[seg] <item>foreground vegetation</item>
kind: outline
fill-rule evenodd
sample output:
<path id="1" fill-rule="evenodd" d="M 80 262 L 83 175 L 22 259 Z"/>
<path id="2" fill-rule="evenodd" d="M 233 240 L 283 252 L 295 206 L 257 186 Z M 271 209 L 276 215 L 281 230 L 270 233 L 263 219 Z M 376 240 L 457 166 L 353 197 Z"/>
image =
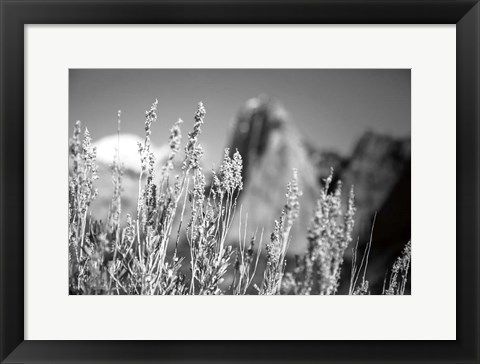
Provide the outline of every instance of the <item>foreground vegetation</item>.
<path id="1" fill-rule="evenodd" d="M 243 187 L 241 154 L 226 149 L 218 172 L 212 171 L 207 185 L 201 162 L 203 152 L 199 140 L 206 112 L 201 102 L 194 116 L 194 124 L 182 153 L 180 119 L 170 129 L 168 158 L 160 169 L 156 168 L 156 159 L 151 150 L 151 126 L 157 119 L 157 100 L 145 114 L 145 139 L 138 146 L 141 169 L 138 182 L 137 212 L 135 216 L 126 215 L 126 223 L 121 224 L 122 167 L 117 146 L 112 166 L 113 195 L 106 222 L 94 221 L 89 213 L 89 206 L 98 195 L 94 186 L 97 175 L 96 152 L 87 128 L 82 134 L 80 121 L 76 123 L 70 145 L 71 168 L 69 179 L 69 294 L 125 294 L 160 295 L 171 294 L 188 295 L 229 294 L 242 295 L 252 293 L 263 295 L 291 294 L 300 295 L 332 295 L 337 293 L 346 249 L 352 244 L 355 214 L 354 191 L 350 190 L 347 206 L 342 207 L 342 183 L 332 186 L 332 174 L 324 182 L 309 229 L 307 250 L 303 256 L 297 257 L 295 268 L 286 273 L 287 250 L 292 239 L 291 230 L 299 214 L 301 193 L 295 169 L 286 190 L 285 205 L 276 220 L 272 220 L 273 229 L 269 237 L 264 239 L 264 230 L 257 229 L 252 235 L 247 235 L 247 222 L 240 224 L 235 246 L 231 244 L 231 225 L 239 207 L 238 198 Z M 385 279 L 383 294 L 393 295 L 404 294 L 411 261 L 411 247 L 409 241 Z M 357 258 L 357 246 L 353 250 L 349 295 L 370 294 L 366 276 L 371 240 L 361 258 Z M 261 266 L 263 271 L 261 283 L 255 284 L 254 279 Z M 120 115 L 119 111 L 117 133 L 120 134 Z M 181 169 L 174 168 L 181 161 Z"/>

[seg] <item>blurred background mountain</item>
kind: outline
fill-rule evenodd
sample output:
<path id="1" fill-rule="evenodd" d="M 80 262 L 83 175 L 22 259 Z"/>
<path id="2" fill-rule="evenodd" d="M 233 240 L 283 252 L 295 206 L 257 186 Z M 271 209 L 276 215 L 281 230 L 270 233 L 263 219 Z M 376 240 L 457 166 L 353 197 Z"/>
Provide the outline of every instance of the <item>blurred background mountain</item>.
<path id="1" fill-rule="evenodd" d="M 410 199 L 411 201 L 410 138 L 399 138 L 366 131 L 353 146 L 351 154 L 344 157 L 332 150 L 324 150 L 302 136 L 288 119 L 286 112 L 278 102 L 264 95 L 247 102 L 238 115 L 236 125 L 229 146 L 233 149 L 238 149 L 244 158 L 245 174 L 245 187 L 240 200 L 243 207 L 248 214 L 250 225 L 264 227 L 269 234 L 273 226 L 273 218 L 277 218 L 284 203 L 285 187 L 291 176 L 292 167 L 299 170 L 299 184 L 303 194 L 300 201 L 301 209 L 299 220 L 293 231 L 294 238 L 289 248 L 289 255 L 303 254 L 306 248 L 308 226 L 312 217 L 318 195 L 325 179 L 334 168 L 333 187 L 338 180 L 343 181 L 343 190 L 344 206 L 347 207 L 348 191 L 354 186 L 356 208 L 354 239 L 358 238 L 361 251 L 369 240 L 373 228 L 371 257 L 368 276 L 375 292 L 381 288 L 385 271 L 393 262 L 410 238 L 411 224 Z M 345 278 L 349 276 L 351 249 L 346 254 L 346 265 L 343 274 Z M 375 226 L 373 221 L 376 214 Z M 233 230 L 237 225 L 239 216 Z"/>

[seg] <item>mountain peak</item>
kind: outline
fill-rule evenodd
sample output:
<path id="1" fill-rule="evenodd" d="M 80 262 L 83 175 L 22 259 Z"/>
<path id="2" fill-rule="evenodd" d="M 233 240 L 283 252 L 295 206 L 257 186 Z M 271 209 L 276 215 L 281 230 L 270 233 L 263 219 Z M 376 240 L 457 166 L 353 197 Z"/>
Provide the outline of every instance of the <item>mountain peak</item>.
<path id="1" fill-rule="evenodd" d="M 279 102 L 265 95 L 261 95 L 247 101 L 240 110 L 238 114 L 229 146 L 231 150 L 238 149 L 243 159 L 244 170 L 243 175 L 245 188 L 240 197 L 239 203 L 243 206 L 242 211 L 248 211 L 248 220 L 255 224 L 251 229 L 265 229 L 265 233 L 269 233 L 273 227 L 274 219 L 279 217 L 285 202 L 286 186 L 291 179 L 294 168 L 298 170 L 298 182 L 303 194 L 300 198 L 300 217 L 294 227 L 295 243 L 290 247 L 290 251 L 296 253 L 304 252 L 306 244 L 306 233 L 308 225 L 319 191 L 316 169 L 308 155 L 303 138 L 293 124 L 289 121 L 287 112 Z M 236 220 L 246 218 L 238 216 Z M 233 226 L 231 231 L 238 231 Z"/>

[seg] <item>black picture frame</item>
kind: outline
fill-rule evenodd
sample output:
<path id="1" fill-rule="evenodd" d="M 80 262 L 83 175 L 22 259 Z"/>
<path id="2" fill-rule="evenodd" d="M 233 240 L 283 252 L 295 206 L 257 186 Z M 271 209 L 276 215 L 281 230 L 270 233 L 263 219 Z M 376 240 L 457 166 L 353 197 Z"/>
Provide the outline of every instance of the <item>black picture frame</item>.
<path id="1" fill-rule="evenodd" d="M 283 362 L 287 363 L 308 362 L 338 362 L 346 363 L 369 362 L 398 363 L 414 362 L 479 363 L 479 211 L 479 120 L 480 40 L 480 5 L 477 0 L 402 0 L 350 0 L 334 1 L 282 0 L 274 1 L 256 0 L 201 0 L 197 1 L 123 0 L 77 1 L 59 0 L 0 0 L 1 32 L 1 63 L 0 134 L 1 140 L 0 173 L 0 247 L 1 266 L 0 317 L 0 359 L 2 363 L 22 363 L 157 362 Z M 24 172 L 24 125 L 24 25 L 29 24 L 123 24 L 188 23 L 203 24 L 212 23 L 283 24 L 337 23 L 346 24 L 456 24 L 456 59 L 457 65 L 456 158 L 457 268 L 457 341 L 157 341 L 24 341 L 24 178 L 30 178 Z"/>

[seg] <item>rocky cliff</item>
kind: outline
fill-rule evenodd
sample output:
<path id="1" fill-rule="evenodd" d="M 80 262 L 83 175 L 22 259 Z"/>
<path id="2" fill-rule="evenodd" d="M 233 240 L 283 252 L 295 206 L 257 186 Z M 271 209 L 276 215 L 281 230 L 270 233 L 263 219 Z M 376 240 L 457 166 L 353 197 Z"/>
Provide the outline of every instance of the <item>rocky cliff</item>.
<path id="1" fill-rule="evenodd" d="M 277 218 L 284 204 L 285 188 L 294 167 L 299 171 L 300 184 L 303 194 L 301 201 L 301 213 L 289 250 L 290 255 L 301 254 L 305 250 L 307 228 L 324 178 L 334 169 L 334 182 L 341 179 L 344 185 L 345 206 L 350 186 L 354 186 L 357 210 L 354 241 L 358 235 L 361 250 L 369 239 L 375 214 L 376 220 L 373 232 L 373 240 L 371 254 L 369 277 L 374 285 L 382 284 L 384 273 L 410 238 L 410 202 L 411 196 L 410 179 L 410 140 L 396 138 L 369 131 L 364 134 L 353 147 L 350 155 L 342 156 L 332 150 L 326 150 L 301 136 L 283 108 L 278 102 L 265 96 L 261 96 L 250 100 L 239 111 L 229 145 L 233 150 L 238 149 L 244 158 L 244 172 L 245 188 L 240 198 L 243 212 L 247 211 L 250 228 L 263 227 L 268 237 L 273 225 L 273 219 Z M 351 249 L 347 249 L 344 277 L 348 275 Z M 233 229 L 238 225 L 238 220 Z"/>

